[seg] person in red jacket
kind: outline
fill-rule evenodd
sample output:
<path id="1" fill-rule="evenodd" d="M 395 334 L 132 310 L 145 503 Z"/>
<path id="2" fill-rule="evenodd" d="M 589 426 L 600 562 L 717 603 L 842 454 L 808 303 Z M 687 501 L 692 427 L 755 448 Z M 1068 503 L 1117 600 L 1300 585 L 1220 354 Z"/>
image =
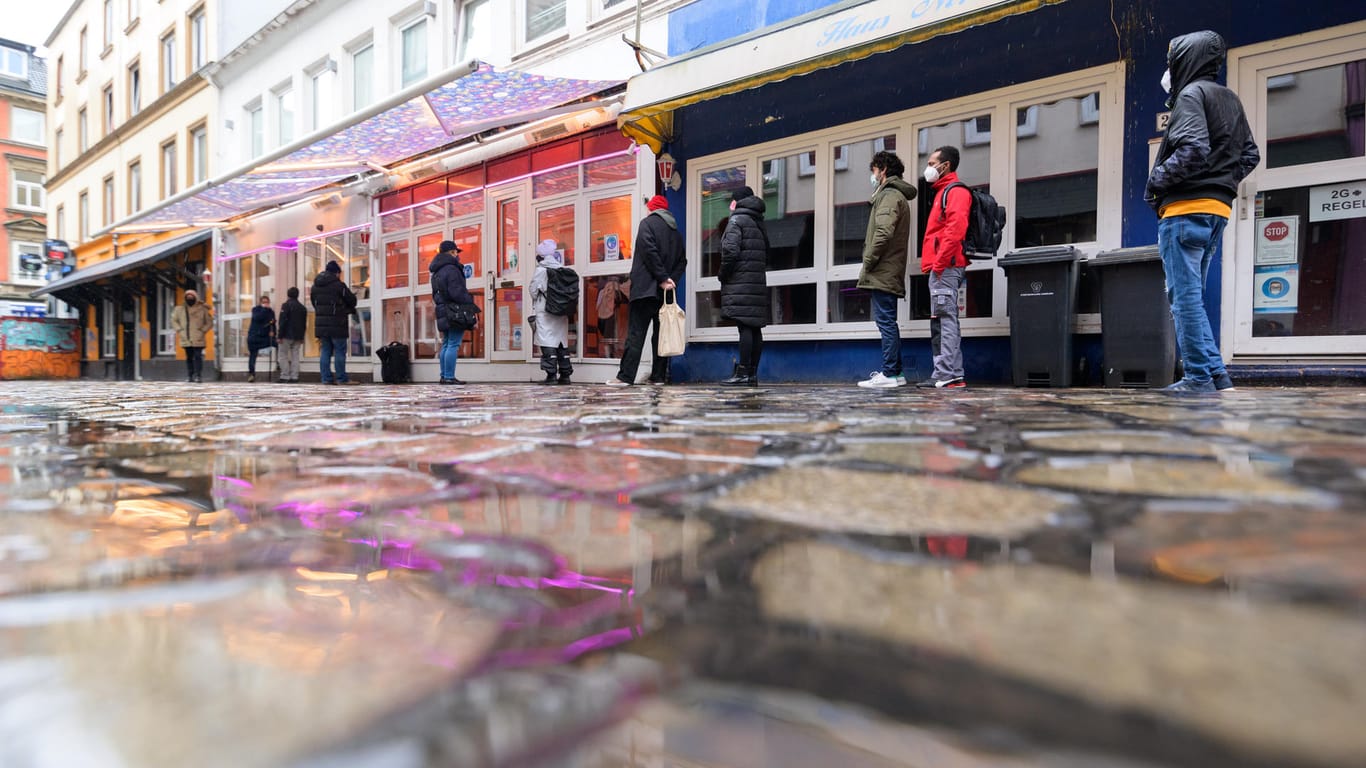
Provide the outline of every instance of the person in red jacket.
<path id="1" fill-rule="evenodd" d="M 923 177 L 934 189 L 922 248 L 921 271 L 928 275 L 931 298 L 931 342 L 934 358 L 934 369 L 930 378 L 917 384 L 918 388 L 965 388 L 958 309 L 958 294 L 964 279 L 967 259 L 963 249 L 971 207 L 971 192 L 964 186 L 950 186 L 960 182 L 956 171 L 960 161 L 960 152 L 955 146 L 945 146 L 937 149 L 929 156 Z"/>

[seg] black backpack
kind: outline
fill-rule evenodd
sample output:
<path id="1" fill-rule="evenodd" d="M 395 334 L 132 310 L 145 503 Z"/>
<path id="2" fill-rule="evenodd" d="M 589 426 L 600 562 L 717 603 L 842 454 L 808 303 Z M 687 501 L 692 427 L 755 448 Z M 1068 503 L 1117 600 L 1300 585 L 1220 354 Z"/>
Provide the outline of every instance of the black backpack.
<path id="1" fill-rule="evenodd" d="M 580 293 L 579 277 L 573 269 L 568 267 L 560 267 L 547 270 L 547 285 L 545 307 L 545 312 L 550 315 L 565 316 L 572 315 L 576 311 Z"/>
<path id="2" fill-rule="evenodd" d="M 409 345 L 395 341 L 375 351 L 381 362 L 381 377 L 383 382 L 387 384 L 396 384 L 407 383 L 411 381 L 410 350 Z"/>
<path id="3" fill-rule="evenodd" d="M 968 226 L 963 244 L 964 255 L 969 260 L 987 260 L 995 258 L 1000 247 L 1006 220 L 1005 209 L 999 205 L 993 196 L 984 191 L 970 187 L 962 182 L 954 182 L 946 187 L 941 195 L 940 214 L 940 222 L 945 219 L 947 207 L 947 198 L 949 191 L 956 187 L 963 187 L 971 193 L 971 204 L 968 220 Z"/>

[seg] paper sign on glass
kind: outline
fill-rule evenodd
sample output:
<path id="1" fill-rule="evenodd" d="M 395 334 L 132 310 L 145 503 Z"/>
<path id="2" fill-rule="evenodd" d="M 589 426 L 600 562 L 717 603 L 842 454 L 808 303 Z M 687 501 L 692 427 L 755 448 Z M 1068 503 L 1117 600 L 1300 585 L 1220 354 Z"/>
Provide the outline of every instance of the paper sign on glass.
<path id="1" fill-rule="evenodd" d="M 1298 260 L 1298 232 L 1299 216 L 1258 219 L 1256 223 L 1256 243 L 1254 264 L 1261 265 L 1296 264 Z"/>

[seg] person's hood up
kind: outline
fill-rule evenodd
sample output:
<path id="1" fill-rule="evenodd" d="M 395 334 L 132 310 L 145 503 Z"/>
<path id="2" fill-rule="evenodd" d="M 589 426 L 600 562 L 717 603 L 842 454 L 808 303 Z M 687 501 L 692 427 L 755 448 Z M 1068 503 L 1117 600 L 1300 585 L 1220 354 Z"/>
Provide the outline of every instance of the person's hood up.
<path id="1" fill-rule="evenodd" d="M 1213 31 L 1203 30 L 1173 38 L 1169 43 L 1167 63 L 1171 73 L 1171 93 L 1166 105 L 1171 108 L 1176 98 L 1186 86 L 1198 80 L 1215 80 L 1225 61 L 1226 45 L 1222 37 Z"/>
<path id="2" fill-rule="evenodd" d="M 766 206 L 763 200 L 756 196 L 749 196 L 736 202 L 735 213 L 750 213 L 755 219 L 762 220 L 766 210 Z"/>
<path id="3" fill-rule="evenodd" d="M 454 252 L 442 252 L 433 258 L 429 265 L 429 272 L 434 274 L 442 268 L 446 266 L 453 265 L 460 266 L 461 264 Z"/>
<path id="4" fill-rule="evenodd" d="M 340 277 L 335 273 L 326 270 L 321 272 L 315 277 L 314 284 L 315 287 L 320 287 L 340 281 Z"/>
<path id="5" fill-rule="evenodd" d="M 659 209 L 651 212 L 650 215 L 660 217 L 672 229 L 677 230 L 677 223 L 675 218 L 671 212 L 666 209 Z"/>
<path id="6" fill-rule="evenodd" d="M 893 188 L 899 191 L 908 201 L 916 198 L 917 194 L 917 188 L 904 181 L 903 177 L 897 176 L 890 176 L 885 181 L 884 186 Z"/>

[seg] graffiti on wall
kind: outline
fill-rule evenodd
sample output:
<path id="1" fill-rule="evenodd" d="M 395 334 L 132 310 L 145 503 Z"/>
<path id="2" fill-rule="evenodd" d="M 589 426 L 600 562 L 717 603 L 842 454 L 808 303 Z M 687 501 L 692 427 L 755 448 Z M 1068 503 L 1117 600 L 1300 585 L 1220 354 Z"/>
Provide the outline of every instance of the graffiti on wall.
<path id="1" fill-rule="evenodd" d="M 80 371 L 79 342 L 80 327 L 74 321 L 23 317 L 0 317 L 0 380 L 48 378 L 78 378 Z"/>

